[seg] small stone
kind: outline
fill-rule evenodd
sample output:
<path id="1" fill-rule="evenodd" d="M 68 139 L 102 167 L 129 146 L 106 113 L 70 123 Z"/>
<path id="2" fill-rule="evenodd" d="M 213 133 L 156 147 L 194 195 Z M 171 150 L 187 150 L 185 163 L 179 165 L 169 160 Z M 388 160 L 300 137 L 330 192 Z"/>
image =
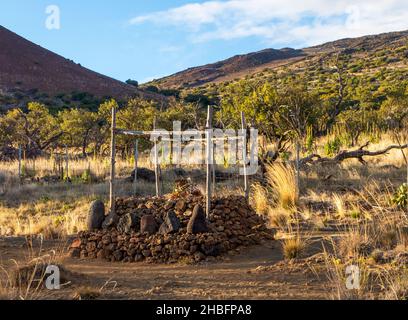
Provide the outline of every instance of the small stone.
<path id="1" fill-rule="evenodd" d="M 194 260 L 197 262 L 204 260 L 206 258 L 204 254 L 200 252 L 198 252 L 194 254 Z"/>
<path id="2" fill-rule="evenodd" d="M 208 232 L 208 227 L 206 217 L 203 209 L 200 205 L 196 205 L 194 208 L 192 216 L 189 221 L 187 228 L 187 233 L 193 234 L 204 233 Z"/>
<path id="3" fill-rule="evenodd" d="M 102 227 L 103 229 L 107 229 L 116 226 L 119 220 L 119 216 L 115 213 L 110 213 L 105 219 L 103 222 Z"/>
<path id="4" fill-rule="evenodd" d="M 173 211 L 169 211 L 165 216 L 164 221 L 160 227 L 159 232 L 159 233 L 164 235 L 177 232 L 180 229 L 181 225 L 179 220 L 176 215 Z"/>
<path id="5" fill-rule="evenodd" d="M 102 249 L 103 250 L 99 250 L 97 253 L 97 259 L 106 259 L 107 255 L 106 257 L 106 250 Z"/>
<path id="6" fill-rule="evenodd" d="M 111 237 L 110 235 L 106 235 L 102 237 L 102 241 L 103 245 L 108 245 L 110 244 L 112 240 L 111 241 Z"/>
<path id="7" fill-rule="evenodd" d="M 102 229 L 102 225 L 105 219 L 105 208 L 104 203 L 100 200 L 96 200 L 91 204 L 88 216 L 88 220 L 87 225 L 89 231 L 99 230 Z"/>
<path id="8" fill-rule="evenodd" d="M 203 251 L 206 256 L 216 256 L 220 255 L 221 251 L 221 246 L 218 244 L 205 244 L 201 246 L 202 251 Z"/>
<path id="9" fill-rule="evenodd" d="M 219 232 L 223 232 L 225 230 L 224 226 L 219 226 L 215 229 Z"/>
<path id="10" fill-rule="evenodd" d="M 187 206 L 185 201 L 181 199 L 181 200 L 178 201 L 175 207 L 176 210 L 180 212 L 184 212 L 186 210 Z"/>
<path id="11" fill-rule="evenodd" d="M 147 257 L 151 257 L 151 251 L 149 250 L 143 250 L 142 253 L 143 256 L 147 258 Z"/>
<path id="12" fill-rule="evenodd" d="M 117 261 L 121 261 L 123 258 L 123 253 L 119 250 L 117 250 L 113 252 L 113 256 L 116 262 Z"/>
<path id="13" fill-rule="evenodd" d="M 87 249 L 88 253 L 95 251 L 97 247 L 95 242 L 88 242 L 86 246 L 86 251 Z"/>
<path id="14" fill-rule="evenodd" d="M 142 217 L 140 223 L 140 232 L 143 233 L 141 234 L 146 233 L 151 235 L 156 233 L 158 228 L 155 220 L 153 215 L 146 215 Z"/>
<path id="15" fill-rule="evenodd" d="M 135 259 L 134 257 L 135 262 L 140 262 L 144 260 L 144 256 L 139 254 L 136 254 Z"/>
<path id="16" fill-rule="evenodd" d="M 81 252 L 82 251 L 78 248 L 71 248 L 68 254 L 69 257 L 72 258 L 80 258 Z"/>
<path id="17" fill-rule="evenodd" d="M 76 248 L 74 249 L 79 248 L 80 248 L 82 243 L 81 239 L 78 239 L 74 240 L 70 247 L 71 249 Z"/>
<path id="18" fill-rule="evenodd" d="M 139 227 L 140 220 L 138 218 L 137 214 L 133 213 L 128 213 L 120 218 L 117 227 L 118 231 L 122 233 L 130 233 L 132 229 L 138 229 Z"/>
<path id="19" fill-rule="evenodd" d="M 88 256 L 88 252 L 85 250 L 81 250 L 80 254 L 80 258 L 83 259 L 87 258 Z"/>
<path id="20" fill-rule="evenodd" d="M 170 201 L 168 201 L 164 206 L 164 210 L 169 210 L 173 208 L 174 206 L 174 202 Z"/>

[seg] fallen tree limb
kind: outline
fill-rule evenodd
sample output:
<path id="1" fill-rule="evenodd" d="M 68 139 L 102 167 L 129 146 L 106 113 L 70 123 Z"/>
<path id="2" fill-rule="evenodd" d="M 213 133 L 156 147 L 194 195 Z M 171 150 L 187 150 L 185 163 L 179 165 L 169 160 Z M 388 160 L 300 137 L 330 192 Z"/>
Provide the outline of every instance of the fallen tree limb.
<path id="1" fill-rule="evenodd" d="M 342 151 L 333 158 L 323 157 L 317 154 L 313 154 L 301 159 L 299 163 L 303 166 L 307 164 L 330 163 L 340 163 L 347 159 L 359 159 L 357 160 L 365 166 L 366 162 L 362 157 L 370 157 L 377 156 L 385 154 L 394 149 L 402 150 L 408 148 L 408 144 L 402 145 L 391 145 L 384 149 L 376 151 L 369 151 L 364 149 L 370 144 L 368 142 L 357 150 L 349 151 Z"/>

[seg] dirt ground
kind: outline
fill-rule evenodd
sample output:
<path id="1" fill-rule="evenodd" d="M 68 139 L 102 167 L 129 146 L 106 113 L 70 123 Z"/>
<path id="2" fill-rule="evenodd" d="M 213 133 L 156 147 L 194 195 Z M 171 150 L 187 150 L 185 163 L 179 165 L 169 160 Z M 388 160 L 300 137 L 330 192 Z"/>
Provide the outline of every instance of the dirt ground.
<path id="1" fill-rule="evenodd" d="M 64 286 L 61 290 L 50 292 L 41 292 L 38 298 L 63 299 L 71 299 L 85 289 L 98 292 L 97 299 L 167 299 L 171 300 L 184 299 L 318 299 L 327 299 L 330 295 L 323 269 L 312 265 L 308 261 L 315 260 L 305 259 L 295 262 L 285 262 L 282 257 L 281 246 L 278 241 L 268 241 L 261 245 L 244 249 L 234 255 L 230 255 L 219 260 L 195 265 L 178 264 L 170 265 L 159 265 L 139 263 L 110 263 L 97 260 L 82 260 L 67 258 L 62 258 L 62 265 L 71 273 L 70 278 L 72 282 Z M 29 260 L 29 251 L 25 238 L 0 238 L 0 263 L 6 270 L 10 270 L 15 264 L 14 260 L 21 264 Z M 66 246 L 66 242 L 56 241 L 44 241 L 41 245 L 41 254 L 60 252 Z M 315 246 L 311 246 L 308 256 L 315 254 L 321 247 L 321 242 L 317 241 Z M 37 256 L 40 249 L 40 243 L 36 240 L 32 247 L 33 256 Z M 2 272 L 1 277 L 4 282 L 6 273 Z"/>

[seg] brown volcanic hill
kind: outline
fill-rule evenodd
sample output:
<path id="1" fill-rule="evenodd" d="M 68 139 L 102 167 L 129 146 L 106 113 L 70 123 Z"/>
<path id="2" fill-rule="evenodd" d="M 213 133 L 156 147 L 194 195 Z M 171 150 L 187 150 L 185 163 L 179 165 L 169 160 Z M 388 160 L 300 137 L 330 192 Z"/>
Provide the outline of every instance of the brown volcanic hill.
<path id="1" fill-rule="evenodd" d="M 377 50 L 391 48 L 405 43 L 408 39 L 408 31 L 400 31 L 360 37 L 342 39 L 320 45 L 298 50 L 287 48 L 279 50 L 268 49 L 253 53 L 237 56 L 212 64 L 188 69 L 169 76 L 164 78 L 155 80 L 147 85 L 156 85 L 162 88 L 187 88 L 196 87 L 214 82 L 222 82 L 242 78 L 248 75 L 253 75 L 267 69 L 277 69 L 283 66 L 297 65 L 297 63 L 312 63 L 314 59 L 318 59 L 324 54 L 342 51 L 352 55 L 355 52 L 373 52 Z"/>
<path id="2" fill-rule="evenodd" d="M 134 87 L 127 84 L 87 69 L 67 59 L 37 45 L 0 26 L 0 92 L 6 93 L 17 89 L 23 91 L 27 91 L 35 89 L 46 94 L 53 95 L 62 93 L 81 92 L 86 92 L 98 97 L 110 96 L 119 99 L 126 99 L 126 98 L 139 95 L 146 98 L 153 99 L 158 99 L 158 95 L 143 92 Z"/>
<path id="3" fill-rule="evenodd" d="M 298 59 L 304 57 L 305 53 L 301 50 L 297 50 L 288 48 L 278 50 L 274 49 L 267 49 L 257 52 L 242 55 L 238 55 L 228 59 L 215 63 L 188 69 L 156 81 L 162 87 L 170 88 L 172 87 L 187 86 L 192 87 L 201 85 L 210 82 L 215 82 L 227 80 L 229 77 L 242 75 L 242 73 L 247 74 L 248 72 L 255 71 L 261 66 L 273 64 L 274 65 L 279 65 L 282 61 L 287 62 L 293 59 Z"/>
<path id="4" fill-rule="evenodd" d="M 351 52 L 354 50 L 372 51 L 380 48 L 387 47 L 391 47 L 398 43 L 398 45 L 407 40 L 408 35 L 408 31 L 400 31 L 398 32 L 393 32 L 385 33 L 374 35 L 370 35 L 354 38 L 346 38 L 330 42 L 304 49 L 303 50 L 309 54 L 314 53 L 319 53 L 331 51 L 343 50 L 347 50 Z"/>

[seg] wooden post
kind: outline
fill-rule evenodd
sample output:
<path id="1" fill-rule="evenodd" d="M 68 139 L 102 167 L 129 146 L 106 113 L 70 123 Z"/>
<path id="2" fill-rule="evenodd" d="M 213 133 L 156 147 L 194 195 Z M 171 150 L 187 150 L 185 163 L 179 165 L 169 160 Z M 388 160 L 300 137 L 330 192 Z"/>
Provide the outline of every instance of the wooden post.
<path id="1" fill-rule="evenodd" d="M 22 149 L 21 145 L 19 145 L 18 152 L 18 175 L 20 183 L 22 182 Z"/>
<path id="2" fill-rule="evenodd" d="M 69 179 L 69 158 L 68 147 L 69 146 L 65 145 L 65 174 L 66 177 L 65 177 L 68 182 Z"/>
<path id="3" fill-rule="evenodd" d="M 112 114 L 111 135 L 111 158 L 110 179 L 110 194 L 109 198 L 110 202 L 110 213 L 113 217 L 115 214 L 115 175 L 116 153 L 116 143 L 115 139 L 116 121 L 116 109 L 114 106 L 112 109 Z"/>
<path id="4" fill-rule="evenodd" d="M 157 138 L 155 134 L 156 128 L 156 117 L 154 117 L 153 129 L 154 133 L 154 165 L 155 177 L 156 195 L 158 198 L 160 195 L 160 190 L 159 173 L 158 154 L 157 142 Z"/>
<path id="5" fill-rule="evenodd" d="M 213 155 L 212 150 L 212 123 L 213 111 L 212 106 L 208 106 L 208 110 L 206 128 L 206 166 L 207 164 L 206 173 L 206 214 L 208 219 L 210 217 L 209 216 L 211 208 L 211 195 L 212 191 L 211 186 L 211 172 L 212 168 L 211 161 Z"/>
<path id="6" fill-rule="evenodd" d="M 244 180 L 244 187 L 245 197 L 248 201 L 249 197 L 249 187 L 247 171 L 247 129 L 245 116 L 244 112 L 241 112 L 241 126 L 243 134 L 243 160 Z"/>
<path id="7" fill-rule="evenodd" d="M 214 152 L 215 154 L 215 148 L 213 148 L 212 157 L 213 164 L 212 167 L 212 193 L 215 194 L 216 180 L 216 170 L 215 157 Z"/>
<path id="8" fill-rule="evenodd" d="M 134 159 L 134 192 L 135 197 L 137 193 L 137 178 L 138 160 L 138 142 L 137 138 L 135 142 Z"/>

